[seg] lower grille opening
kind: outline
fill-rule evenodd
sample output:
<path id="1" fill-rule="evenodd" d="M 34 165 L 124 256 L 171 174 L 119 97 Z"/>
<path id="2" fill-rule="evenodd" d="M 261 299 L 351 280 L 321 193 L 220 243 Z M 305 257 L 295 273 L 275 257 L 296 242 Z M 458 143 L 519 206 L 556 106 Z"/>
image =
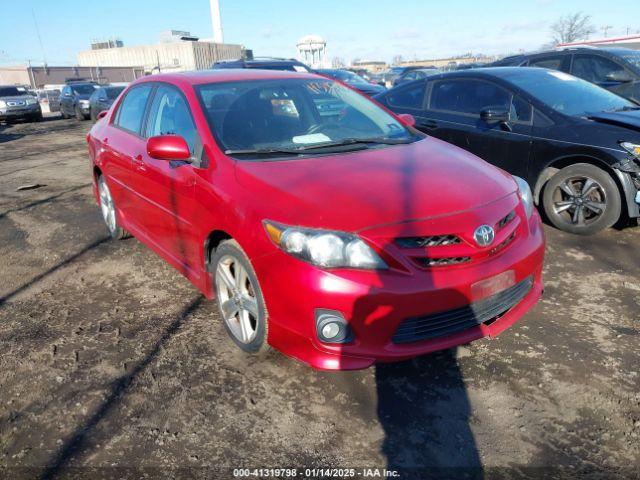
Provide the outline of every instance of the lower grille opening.
<path id="1" fill-rule="evenodd" d="M 414 258 L 414 260 L 419 266 L 424 267 L 446 266 L 455 265 L 468 262 L 471 260 L 471 257 L 466 256 L 462 257 L 454 257 L 432 258 Z"/>
<path id="2" fill-rule="evenodd" d="M 488 298 L 475 302 L 463 307 L 422 317 L 417 317 L 406 319 L 401 323 L 391 341 L 397 344 L 414 342 L 434 338 L 445 336 L 460 332 L 481 324 L 489 325 L 520 302 L 529 292 L 533 285 L 533 277 L 529 277 L 513 286 Z"/>

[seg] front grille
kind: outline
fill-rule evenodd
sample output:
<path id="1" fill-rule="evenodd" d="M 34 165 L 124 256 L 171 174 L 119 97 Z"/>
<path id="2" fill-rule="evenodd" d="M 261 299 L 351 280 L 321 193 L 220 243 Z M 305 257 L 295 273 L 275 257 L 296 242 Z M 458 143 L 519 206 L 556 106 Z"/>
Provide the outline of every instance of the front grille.
<path id="1" fill-rule="evenodd" d="M 456 245 L 461 243 L 460 238 L 455 235 L 431 235 L 433 236 L 415 237 L 405 237 L 396 239 L 396 244 L 402 248 L 413 248 L 436 247 L 441 246 Z"/>
<path id="2" fill-rule="evenodd" d="M 450 335 L 455 333 L 460 332 L 481 324 L 491 322 L 515 306 L 526 296 L 533 286 L 533 277 L 529 277 L 517 284 L 495 295 L 463 307 L 422 317 L 417 317 L 404 320 L 398 328 L 392 339 L 393 343 L 399 344 L 413 342 Z"/>
<path id="3" fill-rule="evenodd" d="M 454 257 L 432 258 L 414 258 L 414 260 L 419 266 L 423 267 L 446 266 L 454 265 L 468 262 L 472 259 L 466 255 L 462 257 Z"/>
<path id="4" fill-rule="evenodd" d="M 497 229 L 499 230 L 501 229 L 514 219 L 516 215 L 516 211 L 512 209 L 512 211 L 500 220 L 499 221 L 497 225 Z"/>

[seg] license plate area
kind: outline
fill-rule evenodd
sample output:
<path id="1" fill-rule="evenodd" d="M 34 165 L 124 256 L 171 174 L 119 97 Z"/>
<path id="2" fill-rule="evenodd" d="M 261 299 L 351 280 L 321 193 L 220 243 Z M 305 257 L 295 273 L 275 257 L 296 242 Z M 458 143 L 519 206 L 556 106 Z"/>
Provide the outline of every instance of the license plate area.
<path id="1" fill-rule="evenodd" d="M 515 273 L 512 269 L 506 271 L 494 276 L 477 282 L 471 285 L 471 291 L 472 301 L 477 301 L 494 295 L 515 285 Z"/>

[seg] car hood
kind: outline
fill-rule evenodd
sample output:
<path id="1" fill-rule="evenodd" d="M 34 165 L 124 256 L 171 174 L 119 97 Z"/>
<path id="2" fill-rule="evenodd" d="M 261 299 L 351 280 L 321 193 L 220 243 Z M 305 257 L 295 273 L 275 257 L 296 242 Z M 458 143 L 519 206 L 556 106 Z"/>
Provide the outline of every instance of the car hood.
<path id="1" fill-rule="evenodd" d="M 640 110 L 630 110 L 632 111 L 609 112 L 592 113 L 588 115 L 588 118 L 593 121 L 630 129 L 637 131 L 640 131 Z"/>
<path id="2" fill-rule="evenodd" d="M 237 161 L 236 166 L 237 179 L 254 201 L 259 201 L 260 214 L 269 219 L 283 223 L 348 231 L 359 231 L 372 227 L 463 212 L 494 202 L 516 191 L 517 186 L 510 175 L 463 150 L 436 139 L 429 137 L 417 142 L 341 154 L 272 161 Z"/>
<path id="3" fill-rule="evenodd" d="M 382 93 L 387 89 L 379 85 L 371 84 L 354 84 L 350 86 L 368 95 L 372 95 Z"/>

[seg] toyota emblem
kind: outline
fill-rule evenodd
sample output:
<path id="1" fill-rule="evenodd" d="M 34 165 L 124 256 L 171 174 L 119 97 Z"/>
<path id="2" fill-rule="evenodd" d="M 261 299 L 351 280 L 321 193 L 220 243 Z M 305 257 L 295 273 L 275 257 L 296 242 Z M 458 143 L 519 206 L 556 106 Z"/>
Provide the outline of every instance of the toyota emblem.
<path id="1" fill-rule="evenodd" d="M 485 224 L 478 227 L 474 232 L 474 239 L 478 245 L 482 247 L 486 247 L 490 245 L 493 241 L 495 236 L 494 229 L 490 226 Z"/>

